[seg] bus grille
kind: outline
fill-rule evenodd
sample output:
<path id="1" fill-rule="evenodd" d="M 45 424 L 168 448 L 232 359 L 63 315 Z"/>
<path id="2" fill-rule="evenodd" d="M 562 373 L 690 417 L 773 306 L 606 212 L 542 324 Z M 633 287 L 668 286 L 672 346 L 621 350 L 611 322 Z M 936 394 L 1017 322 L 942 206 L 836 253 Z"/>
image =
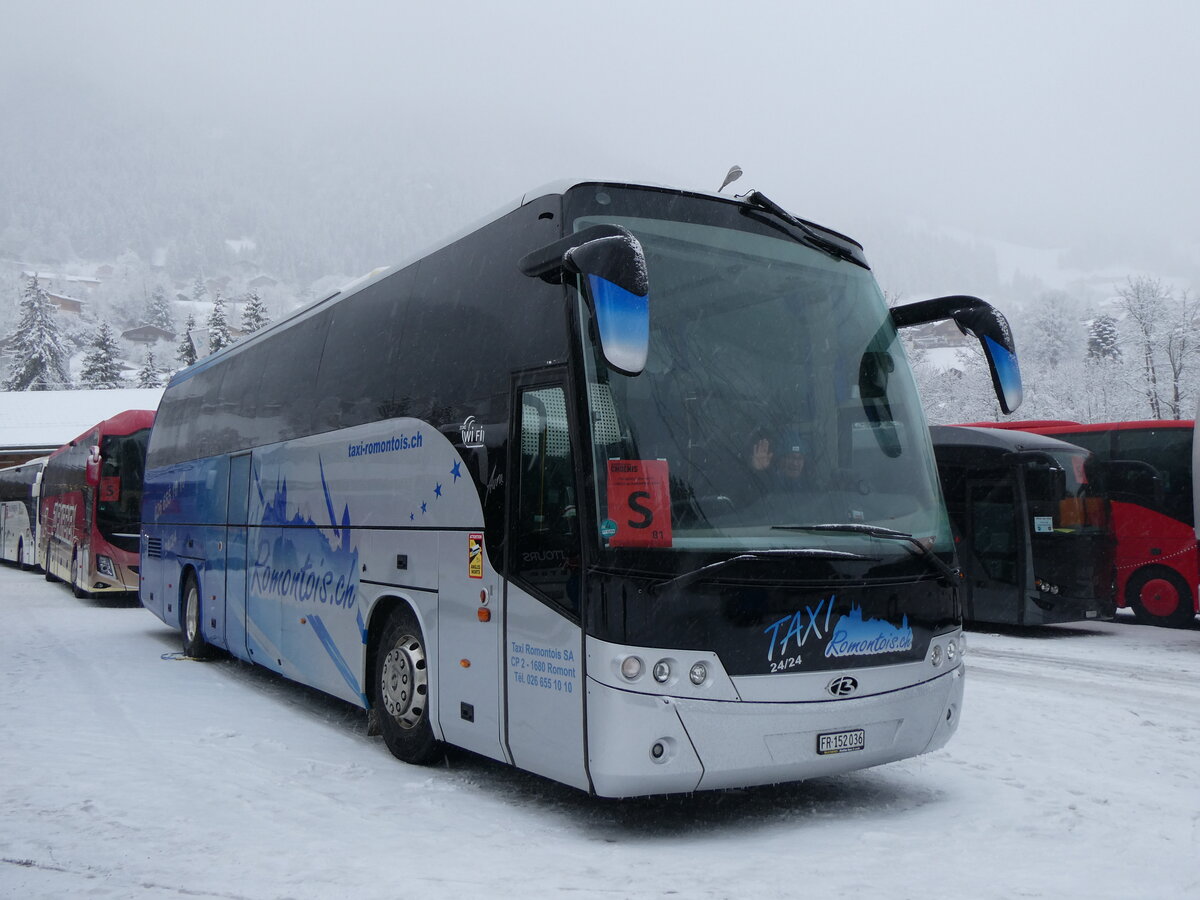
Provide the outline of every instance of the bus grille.
<path id="1" fill-rule="evenodd" d="M 147 555 L 151 558 L 161 558 L 162 554 L 162 538 L 147 538 Z"/>

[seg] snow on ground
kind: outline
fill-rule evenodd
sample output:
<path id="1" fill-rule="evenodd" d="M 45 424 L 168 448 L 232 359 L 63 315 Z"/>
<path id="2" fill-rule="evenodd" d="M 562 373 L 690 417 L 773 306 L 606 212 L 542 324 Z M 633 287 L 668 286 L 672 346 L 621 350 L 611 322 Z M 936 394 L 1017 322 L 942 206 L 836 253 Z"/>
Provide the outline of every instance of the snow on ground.
<path id="1" fill-rule="evenodd" d="M 410 767 L 393 759 L 356 709 L 246 664 L 181 660 L 177 635 L 137 605 L 81 600 L 36 573 L 0 569 L 0 898 L 367 898 L 693 898 L 1200 898 L 1200 626 L 1177 632 L 1117 622 L 971 635 L 965 716 L 956 738 L 935 754 L 878 768 L 794 785 L 631 801 L 604 801 L 462 752 L 434 768 Z"/>

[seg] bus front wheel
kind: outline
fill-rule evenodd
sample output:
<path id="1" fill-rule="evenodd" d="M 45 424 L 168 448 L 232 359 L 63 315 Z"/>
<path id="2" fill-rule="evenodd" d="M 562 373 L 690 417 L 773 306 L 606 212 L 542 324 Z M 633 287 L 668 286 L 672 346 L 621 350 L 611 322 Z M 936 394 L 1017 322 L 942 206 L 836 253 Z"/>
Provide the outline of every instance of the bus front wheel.
<path id="1" fill-rule="evenodd" d="M 70 574 L 70 583 L 74 596 L 80 599 L 84 599 L 90 596 L 90 593 L 79 584 L 80 571 L 78 550 L 73 553 Z"/>
<path id="2" fill-rule="evenodd" d="M 58 579 L 52 574 L 50 564 L 50 549 L 47 547 L 44 559 L 44 564 L 43 569 L 45 582 L 54 582 Z"/>
<path id="3" fill-rule="evenodd" d="M 372 697 L 385 744 L 393 755 L 407 763 L 424 765 L 437 761 L 442 755 L 442 745 L 433 735 L 428 704 L 429 699 L 428 666 L 422 632 L 414 614 L 405 606 L 391 612 L 376 651 Z"/>
<path id="4" fill-rule="evenodd" d="M 194 574 L 189 573 L 185 579 L 183 591 L 183 603 L 181 612 L 180 625 L 182 637 L 183 651 L 186 656 L 195 659 L 206 659 L 212 654 L 212 647 L 202 635 L 202 604 L 197 581 Z"/>
<path id="5" fill-rule="evenodd" d="M 1138 571 L 1129 581 L 1126 588 L 1126 600 L 1140 623 L 1179 628 L 1187 627 L 1194 621 L 1194 606 L 1190 589 L 1182 577 L 1173 570 L 1163 566 L 1148 566 Z"/>

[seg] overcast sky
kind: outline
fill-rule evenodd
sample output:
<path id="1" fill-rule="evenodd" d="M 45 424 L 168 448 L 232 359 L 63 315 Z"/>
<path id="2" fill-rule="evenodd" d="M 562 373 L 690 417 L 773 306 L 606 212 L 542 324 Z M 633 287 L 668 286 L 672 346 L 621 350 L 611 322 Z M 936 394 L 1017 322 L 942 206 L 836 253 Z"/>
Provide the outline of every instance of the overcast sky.
<path id="1" fill-rule="evenodd" d="M 1192 171 L 1200 143 L 1199 4 L 1182 0 L 1059 2 L 703 2 L 512 0 L 506 3 L 206 0 L 0 0 L 0 91 L 34 113 L 38 141 L 70 128 L 75 103 L 120 101 L 129 120 L 167 118 L 209 130 L 252 130 L 281 140 L 353 145 L 354 177 L 369 180 L 403 169 L 438 187 L 469 184 L 482 214 L 535 186 L 561 177 L 618 175 L 714 191 L 733 162 L 746 171 L 735 190 L 762 189 L 794 212 L 852 234 L 874 218 L 913 215 L 932 223 L 1046 247 L 1067 246 L 1097 235 L 1151 234 L 1200 258 L 1200 181 Z"/>

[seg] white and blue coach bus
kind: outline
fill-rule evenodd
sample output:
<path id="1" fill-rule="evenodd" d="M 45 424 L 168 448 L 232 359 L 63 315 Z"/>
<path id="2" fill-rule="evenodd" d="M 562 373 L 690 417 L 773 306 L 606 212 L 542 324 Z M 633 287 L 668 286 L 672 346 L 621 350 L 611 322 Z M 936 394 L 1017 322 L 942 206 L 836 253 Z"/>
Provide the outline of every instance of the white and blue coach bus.
<path id="1" fill-rule="evenodd" d="M 14 563 L 23 569 L 35 567 L 36 563 L 40 482 L 48 457 L 40 457 L 18 465 L 0 469 L 0 559 Z"/>
<path id="2" fill-rule="evenodd" d="M 143 512 L 141 603 L 183 634 L 185 652 L 197 656 L 219 649 L 366 708 L 393 755 L 426 764 L 451 744 L 605 797 L 634 796 L 797 780 L 884 763 L 939 748 L 957 727 L 963 691 L 959 602 L 951 536 L 928 432 L 897 328 L 950 317 L 981 340 L 1004 411 L 1019 403 L 1020 379 L 1008 326 L 992 306 L 971 297 L 940 298 L 889 310 L 857 243 L 789 214 L 757 191 L 738 198 L 627 184 L 583 182 L 533 192 L 501 216 L 406 265 L 376 274 L 180 372 L 165 390 L 150 440 Z"/>

